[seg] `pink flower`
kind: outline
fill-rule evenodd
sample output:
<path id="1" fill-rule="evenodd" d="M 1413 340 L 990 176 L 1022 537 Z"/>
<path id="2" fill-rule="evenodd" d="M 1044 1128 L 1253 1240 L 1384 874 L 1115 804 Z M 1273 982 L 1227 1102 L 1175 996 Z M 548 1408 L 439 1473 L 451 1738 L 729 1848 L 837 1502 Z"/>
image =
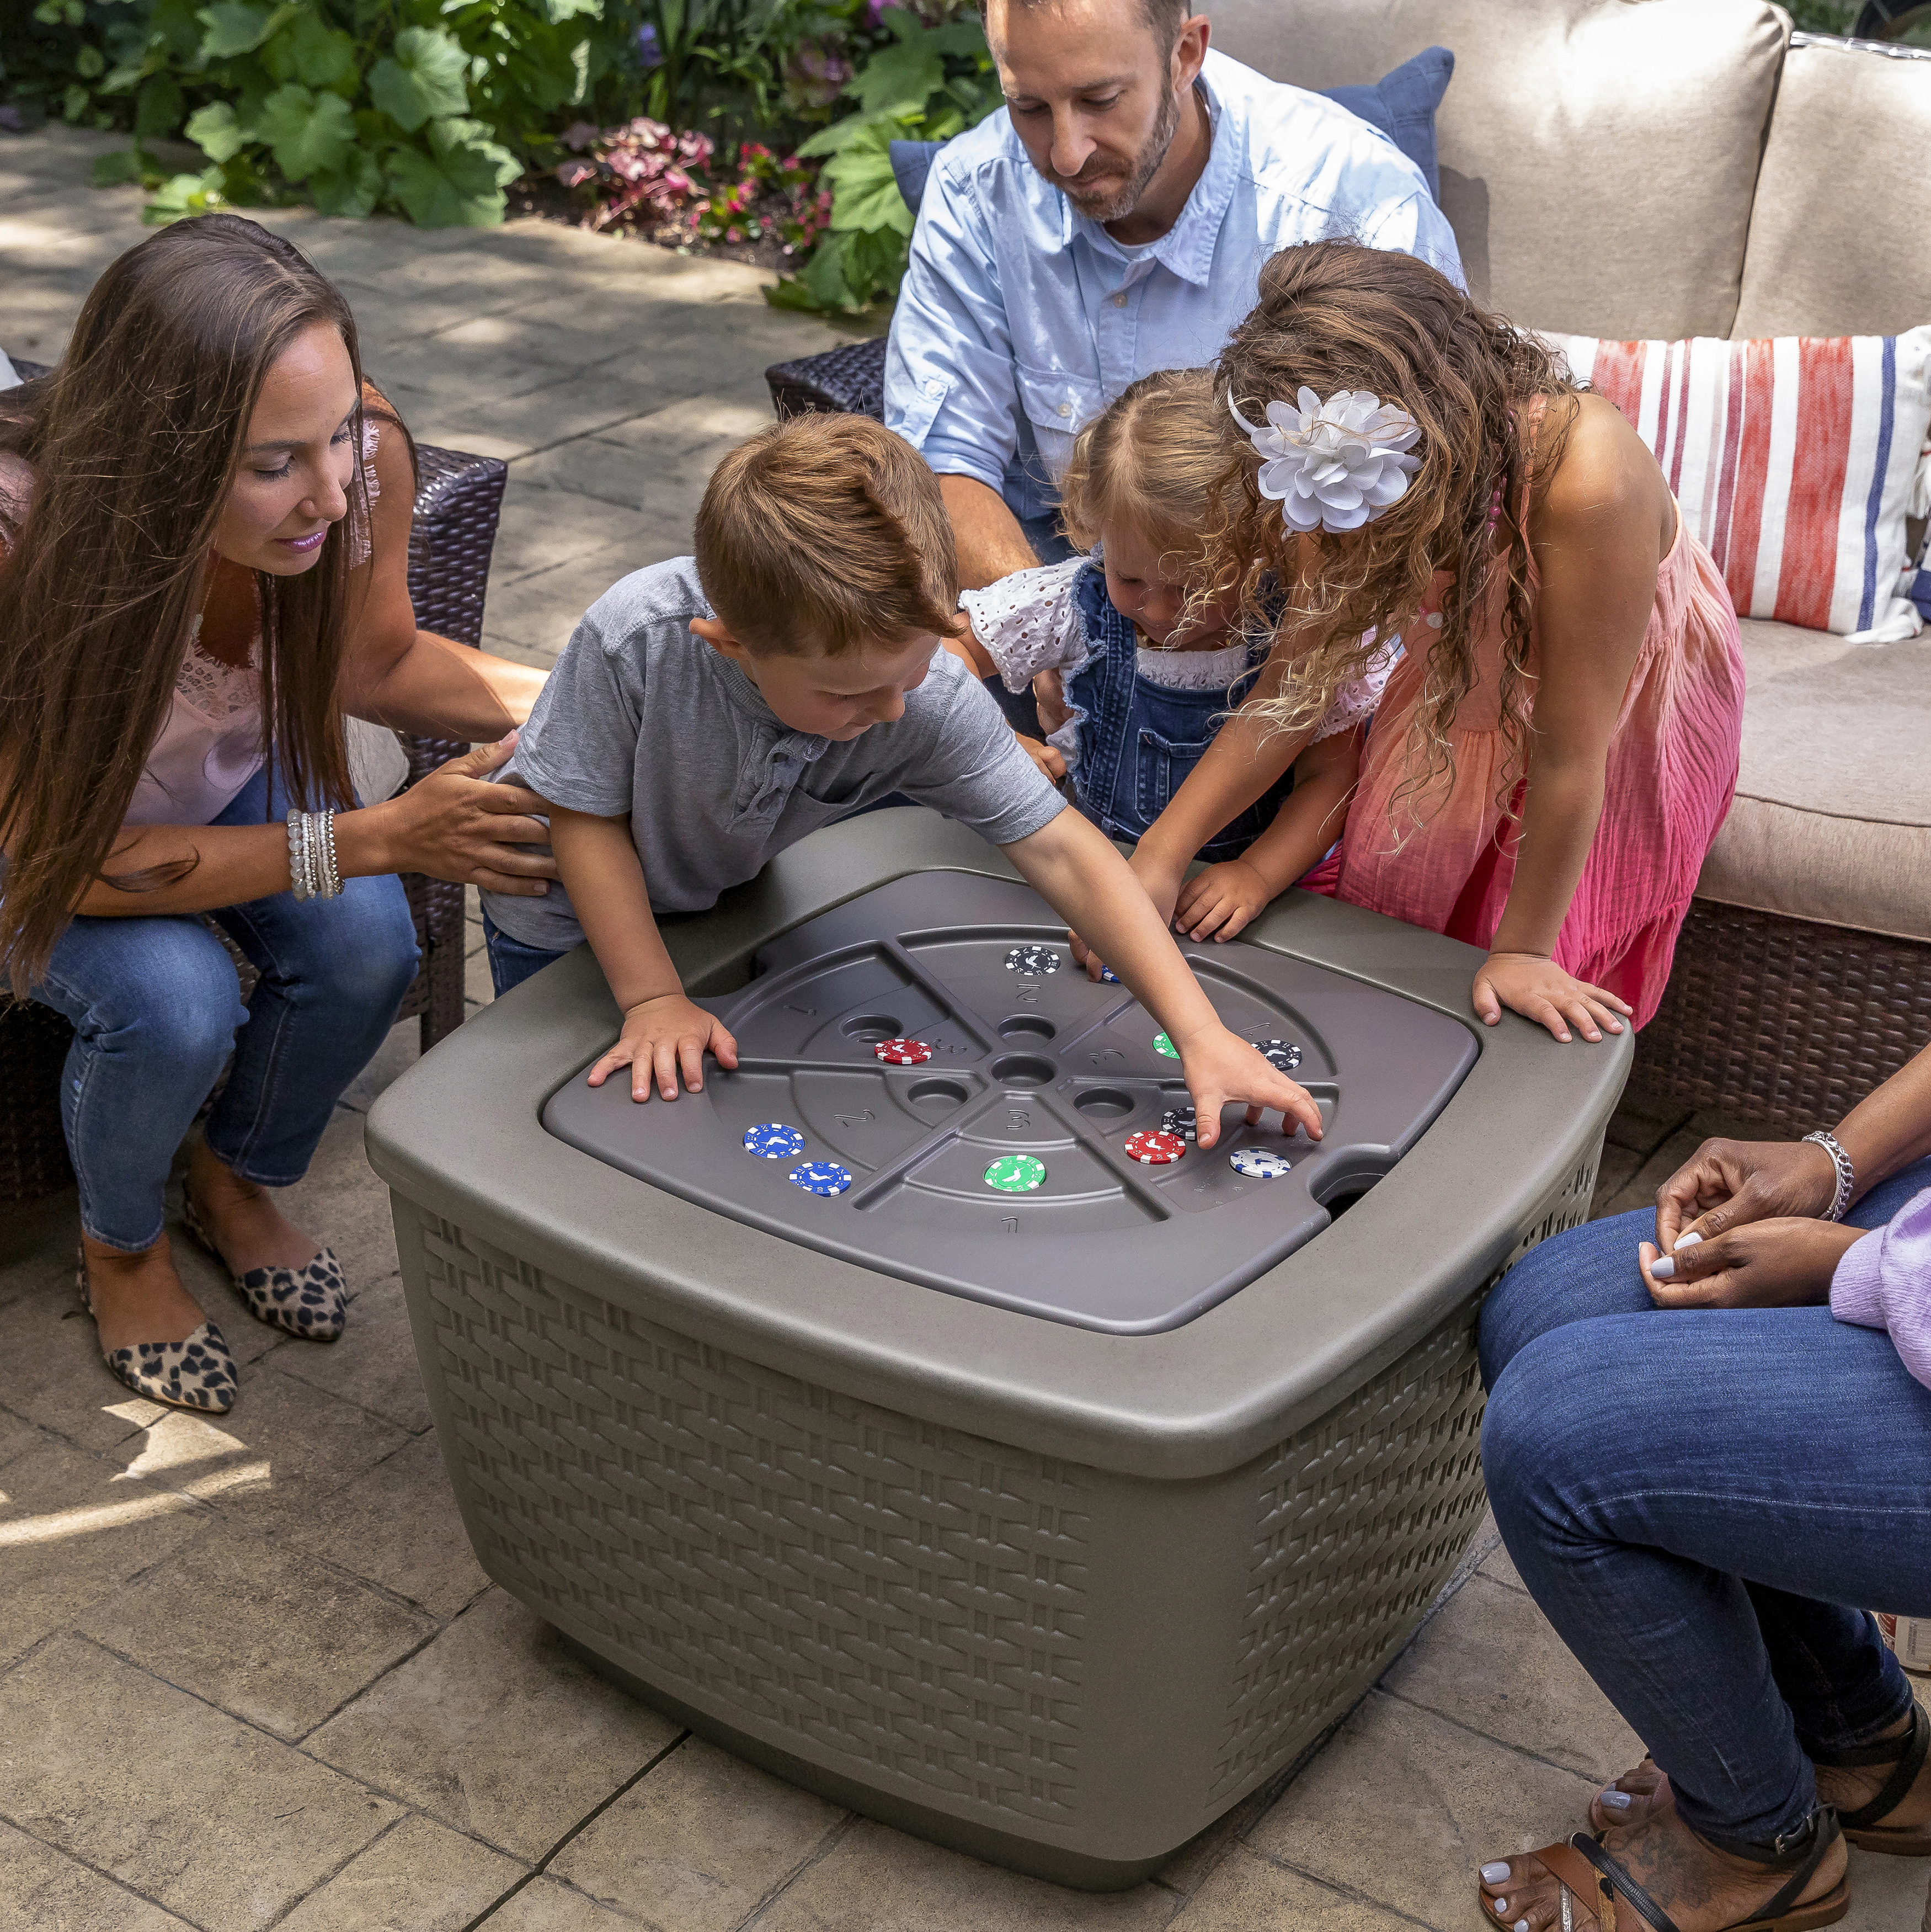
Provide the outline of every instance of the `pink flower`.
<path id="1" fill-rule="evenodd" d="M 580 160 L 562 164 L 555 170 L 556 178 L 567 188 L 572 188 L 583 182 L 595 178 L 598 171 L 594 166 Z"/>
<path id="2" fill-rule="evenodd" d="M 601 138 L 601 130 L 592 123 L 580 121 L 573 123 L 565 129 L 559 137 L 563 145 L 580 152 Z"/>
<path id="3" fill-rule="evenodd" d="M 734 224 L 726 230 L 724 238 L 728 243 L 735 244 L 741 242 L 743 238 L 741 230 Z"/>

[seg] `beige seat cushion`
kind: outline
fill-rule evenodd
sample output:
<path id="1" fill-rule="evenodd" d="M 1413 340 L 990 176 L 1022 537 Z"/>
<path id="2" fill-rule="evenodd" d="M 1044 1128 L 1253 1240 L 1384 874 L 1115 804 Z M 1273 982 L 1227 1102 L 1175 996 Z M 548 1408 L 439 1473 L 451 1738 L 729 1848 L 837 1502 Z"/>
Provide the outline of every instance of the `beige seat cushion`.
<path id="1" fill-rule="evenodd" d="M 1931 53 L 1915 58 L 1827 43 L 1795 46 L 1787 59 L 1764 156 L 1733 334 L 1738 338 L 1897 333 L 1931 320 Z"/>
<path id="2" fill-rule="evenodd" d="M 1756 170 L 1786 39 L 1786 16 L 1763 0 L 1219 0 L 1207 7 L 1215 46 L 1276 78 L 1313 88 L 1368 82 L 1432 44 L 1453 51 L 1457 67 L 1437 118 L 1444 208 L 1456 230 L 1471 292 L 1522 325 L 1617 338 L 1729 335 L 1735 313 Z"/>
<path id="3" fill-rule="evenodd" d="M 1852 646 L 1827 634 L 1768 622 L 1745 620 L 1740 627 L 1747 668 L 1747 698 L 1738 796 L 1700 874 L 1699 895 L 1720 902 L 1931 942 L 1931 638 L 1878 648 Z"/>

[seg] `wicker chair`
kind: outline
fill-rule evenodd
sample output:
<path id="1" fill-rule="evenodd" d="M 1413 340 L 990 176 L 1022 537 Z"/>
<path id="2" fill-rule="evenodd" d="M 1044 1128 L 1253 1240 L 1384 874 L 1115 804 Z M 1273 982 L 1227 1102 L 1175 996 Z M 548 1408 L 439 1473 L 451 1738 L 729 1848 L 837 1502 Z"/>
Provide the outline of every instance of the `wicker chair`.
<path id="1" fill-rule="evenodd" d="M 881 337 L 843 346 L 817 355 L 772 365 L 764 373 L 776 415 L 780 420 L 812 412 L 865 415 L 883 421 L 883 379 L 888 343 Z"/>
<path id="2" fill-rule="evenodd" d="M 418 444 L 419 481 L 407 574 L 419 626 L 472 647 L 480 646 L 486 584 L 507 472 L 499 460 Z M 35 1200 L 59 1190 L 72 1179 L 59 1110 L 58 1082 L 72 1028 L 61 1016 L 41 1005 L 17 1004 L 0 993 L 0 1204 Z M 461 886 L 415 874 L 402 874 L 424 963 L 404 998 L 398 1018 L 417 1018 L 424 1052 L 461 1022 L 464 1005 L 464 892 Z M 469 747 L 459 741 L 406 737 L 411 784 Z M 15 369 L 28 380 L 44 373 L 43 366 L 14 359 Z"/>

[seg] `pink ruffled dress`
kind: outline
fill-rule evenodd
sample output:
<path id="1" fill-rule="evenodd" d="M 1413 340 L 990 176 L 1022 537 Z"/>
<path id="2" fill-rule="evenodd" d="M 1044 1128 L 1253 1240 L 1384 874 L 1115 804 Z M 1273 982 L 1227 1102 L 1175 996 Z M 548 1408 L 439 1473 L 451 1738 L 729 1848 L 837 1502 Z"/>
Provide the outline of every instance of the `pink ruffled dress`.
<path id="1" fill-rule="evenodd" d="M 1706 854 L 1729 811 L 1738 778 L 1745 682 L 1737 617 L 1723 577 L 1706 548 L 1687 532 L 1679 514 L 1676 539 L 1659 568 L 1654 604 L 1607 753 L 1603 813 L 1553 956 L 1564 969 L 1627 1000 L 1640 1028 L 1661 1004 L 1676 941 Z M 1523 786 L 1519 781 L 1504 808 L 1496 794 L 1510 751 L 1500 724 L 1500 679 L 1504 649 L 1498 597 L 1477 638 L 1478 680 L 1461 704 L 1449 734 L 1454 753 L 1454 781 L 1444 797 L 1438 780 L 1415 825 L 1411 799 L 1398 796 L 1408 775 L 1408 731 L 1426 679 L 1428 651 L 1411 649 L 1393 670 L 1369 736 L 1332 889 L 1337 897 L 1485 948 L 1490 946 L 1513 882 Z M 1426 638 L 1439 626 L 1440 578 L 1417 630 Z M 1537 639 L 1532 627 L 1530 674 L 1535 670 Z"/>

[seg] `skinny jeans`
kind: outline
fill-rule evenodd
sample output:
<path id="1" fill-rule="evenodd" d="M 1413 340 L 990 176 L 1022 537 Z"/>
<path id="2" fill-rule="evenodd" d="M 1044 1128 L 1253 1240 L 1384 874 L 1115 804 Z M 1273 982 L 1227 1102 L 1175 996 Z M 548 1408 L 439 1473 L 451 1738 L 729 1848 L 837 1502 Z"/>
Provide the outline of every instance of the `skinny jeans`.
<path id="1" fill-rule="evenodd" d="M 340 897 L 298 902 L 287 891 L 211 913 L 260 974 L 244 1006 L 231 956 L 199 915 L 73 918 L 29 996 L 66 1016 L 76 1030 L 62 1071 L 62 1114 L 85 1234 L 109 1247 L 136 1252 L 153 1244 L 163 1228 L 163 1190 L 176 1152 L 232 1052 L 234 1065 L 205 1126 L 208 1149 L 238 1176 L 264 1186 L 283 1187 L 303 1176 L 338 1098 L 382 1042 L 416 970 L 420 954 L 400 880 L 384 875 L 347 880 Z M 211 824 L 254 824 L 285 818 L 289 801 L 263 770 Z"/>
<path id="2" fill-rule="evenodd" d="M 1931 1390 L 1913 1380 L 1885 1333 L 1837 1322 L 1825 1306 L 1756 1310 L 1661 1310 L 1652 1303 L 1637 1269 L 1637 1244 L 1656 1239 L 1654 1213 L 1648 1208 L 1574 1228 L 1530 1252 L 1491 1294 L 1480 1322 L 1480 1365 L 1489 1400 L 1483 1430 L 1483 1472 L 1505 1544 L 1530 1594 L 1672 1781 L 1678 1812 L 1693 1830 L 1765 1841 L 1798 1827 L 1817 1802 L 1811 1755 L 1869 1741 L 1906 1714 L 1913 1694 L 1868 1611 L 1931 1615 Z M 1881 1226 L 1931 1181 L 1930 1158 L 1873 1189 L 1846 1219 L 1866 1228 Z"/>

